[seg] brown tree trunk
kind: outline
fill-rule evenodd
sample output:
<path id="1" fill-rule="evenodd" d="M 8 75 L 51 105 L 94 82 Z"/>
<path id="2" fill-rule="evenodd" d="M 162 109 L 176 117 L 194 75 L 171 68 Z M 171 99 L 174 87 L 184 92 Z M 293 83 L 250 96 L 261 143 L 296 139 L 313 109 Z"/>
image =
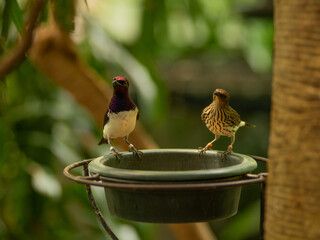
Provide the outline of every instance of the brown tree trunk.
<path id="1" fill-rule="evenodd" d="M 268 165 L 269 176 L 267 182 L 266 203 L 265 240 L 320 240 L 320 234 L 320 0 L 275 0 L 275 42 L 274 75 L 272 91 L 271 133 L 270 137 L 269 156 L 270 161 Z"/>

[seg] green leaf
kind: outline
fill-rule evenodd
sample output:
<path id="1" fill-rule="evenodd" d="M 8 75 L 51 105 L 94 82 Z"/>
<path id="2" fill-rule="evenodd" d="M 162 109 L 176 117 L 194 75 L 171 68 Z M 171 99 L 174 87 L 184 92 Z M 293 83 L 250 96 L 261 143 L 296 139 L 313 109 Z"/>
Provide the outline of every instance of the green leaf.
<path id="1" fill-rule="evenodd" d="M 74 20 L 75 10 L 74 1 L 72 0 L 52 0 L 54 7 L 54 12 L 53 12 L 55 20 L 62 29 L 68 32 L 74 30 Z"/>
<path id="2" fill-rule="evenodd" d="M 10 26 L 12 21 L 13 21 L 20 35 L 22 35 L 24 30 L 24 25 L 22 12 L 16 0 L 6 0 L 2 15 L 3 16 L 2 23 L 0 39 L 0 55 L 3 53 L 6 46 L 6 42 L 8 35 Z"/>
<path id="3" fill-rule="evenodd" d="M 24 26 L 23 15 L 21 10 L 16 0 L 7 0 L 6 3 L 7 5 L 7 2 L 10 6 L 9 9 L 10 15 L 20 35 L 22 35 L 24 32 Z"/>
<path id="4" fill-rule="evenodd" d="M 5 4 L 3 11 L 3 15 L 2 13 L 3 18 L 2 23 L 2 27 L 1 36 L 3 39 L 4 41 L 7 38 L 9 29 L 10 21 L 10 6 L 11 1 L 6 1 Z"/>
<path id="5" fill-rule="evenodd" d="M 1 33 L 0 42 L 0 56 L 3 53 L 6 45 L 6 41 L 8 34 L 10 23 L 10 19 L 9 8 L 10 4 L 8 0 L 7 2 L 6 0 L 2 15 L 3 16 L 2 23 Z"/>

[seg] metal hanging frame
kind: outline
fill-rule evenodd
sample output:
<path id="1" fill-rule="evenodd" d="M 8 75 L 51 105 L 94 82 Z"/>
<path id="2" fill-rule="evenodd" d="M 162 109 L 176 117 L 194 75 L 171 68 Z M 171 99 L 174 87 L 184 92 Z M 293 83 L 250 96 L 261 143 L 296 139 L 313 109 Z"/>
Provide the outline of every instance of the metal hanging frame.
<path id="1" fill-rule="evenodd" d="M 112 239 L 113 240 L 119 240 L 107 224 L 92 194 L 91 186 L 96 186 L 100 187 L 136 191 L 134 190 L 155 191 L 155 190 L 162 191 L 197 190 L 206 190 L 221 189 L 258 184 L 260 187 L 260 232 L 261 240 L 263 240 L 264 230 L 263 226 L 264 220 L 265 190 L 265 183 L 268 174 L 264 172 L 257 174 L 245 174 L 241 180 L 231 180 L 223 182 L 174 182 L 170 183 L 162 182 L 142 182 L 109 178 L 104 177 L 98 174 L 89 175 L 88 164 L 94 159 L 87 159 L 67 166 L 64 170 L 63 173 L 67 178 L 78 183 L 85 184 L 86 186 L 87 193 L 95 212 L 98 218 L 105 230 Z M 84 176 L 76 176 L 70 173 L 74 168 L 83 167 L 84 172 Z M 261 157 L 248 155 L 257 161 L 266 163 L 269 159 Z"/>

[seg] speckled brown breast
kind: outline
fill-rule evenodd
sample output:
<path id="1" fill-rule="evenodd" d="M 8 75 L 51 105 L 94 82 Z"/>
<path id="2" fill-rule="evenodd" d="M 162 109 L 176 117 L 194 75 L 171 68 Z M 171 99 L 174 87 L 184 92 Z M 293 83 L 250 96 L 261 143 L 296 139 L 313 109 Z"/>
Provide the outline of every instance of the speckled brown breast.
<path id="1" fill-rule="evenodd" d="M 206 125 L 209 130 L 213 133 L 217 135 L 226 136 L 230 137 L 238 130 L 240 122 L 240 117 L 238 113 L 233 109 L 229 106 L 222 108 L 213 103 L 212 103 L 204 109 L 201 116 L 202 120 Z"/>

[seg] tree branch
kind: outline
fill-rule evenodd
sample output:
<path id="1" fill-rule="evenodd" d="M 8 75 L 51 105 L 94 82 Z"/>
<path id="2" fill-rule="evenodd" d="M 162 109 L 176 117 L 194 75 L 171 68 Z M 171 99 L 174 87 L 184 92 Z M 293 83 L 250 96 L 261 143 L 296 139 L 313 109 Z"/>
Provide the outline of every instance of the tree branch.
<path id="1" fill-rule="evenodd" d="M 25 33 L 23 37 L 17 44 L 12 51 L 3 56 L 0 60 L 0 81 L 4 81 L 5 76 L 11 72 L 14 68 L 18 66 L 24 61 L 26 57 L 26 53 L 32 45 L 33 39 L 33 34 L 35 29 L 37 25 L 37 21 L 41 12 L 47 1 L 45 0 L 35 0 L 30 11 L 29 17 L 27 23 Z"/>

